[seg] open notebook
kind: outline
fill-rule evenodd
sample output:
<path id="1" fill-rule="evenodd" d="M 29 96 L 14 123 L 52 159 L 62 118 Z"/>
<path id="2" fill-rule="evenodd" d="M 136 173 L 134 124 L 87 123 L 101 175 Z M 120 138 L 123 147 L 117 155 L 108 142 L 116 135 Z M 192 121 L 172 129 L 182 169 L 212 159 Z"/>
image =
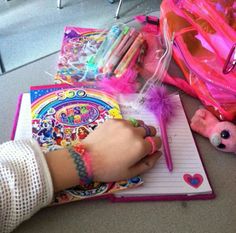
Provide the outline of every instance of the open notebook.
<path id="1" fill-rule="evenodd" d="M 175 116 L 170 121 L 167 129 L 170 147 L 173 163 L 173 171 L 169 172 L 166 165 L 164 156 L 162 156 L 154 168 L 150 171 L 142 176 L 144 183 L 142 186 L 127 190 L 118 192 L 109 196 L 114 201 L 129 201 L 162 200 L 176 200 L 209 199 L 214 198 L 214 193 L 211 187 L 206 173 L 192 135 L 179 95 L 174 95 L 173 97 L 176 104 Z M 20 99 L 16 114 L 15 121 L 12 133 L 12 139 L 21 139 L 31 137 L 31 119 L 30 96 L 29 94 L 23 94 Z M 131 117 L 144 120 L 148 124 L 155 125 L 158 129 L 158 123 L 152 113 L 148 112 L 144 109 L 133 109 L 132 106 L 127 105 L 127 103 L 132 103 L 132 101 L 126 99 L 126 103 L 121 103 L 121 107 L 124 118 Z"/>

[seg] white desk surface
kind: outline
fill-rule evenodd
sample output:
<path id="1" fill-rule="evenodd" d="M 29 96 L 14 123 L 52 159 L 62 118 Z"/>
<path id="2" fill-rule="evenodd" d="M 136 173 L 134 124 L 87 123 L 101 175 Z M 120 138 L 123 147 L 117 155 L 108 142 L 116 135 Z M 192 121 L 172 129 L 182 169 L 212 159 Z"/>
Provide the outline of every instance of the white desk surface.
<path id="1" fill-rule="evenodd" d="M 91 233 L 118 233 L 122 232 L 133 233 L 226 233 L 236 233 L 236 156 L 231 154 L 224 154 L 214 149 L 207 140 L 198 135 L 194 134 L 195 139 L 209 175 L 216 197 L 214 200 L 201 201 L 174 201 L 114 203 L 104 200 L 77 202 L 55 207 L 46 208 L 40 211 L 29 220 L 20 225 L 14 232 L 19 233 L 70 233 L 74 232 Z M 53 78 L 49 74 L 55 74 L 58 53 L 49 56 L 22 67 L 13 71 L 0 76 L 0 91 L 2 96 L 0 99 L 1 112 L 0 117 L 0 142 L 9 141 L 18 95 L 23 92 L 28 92 L 31 85 L 41 85 L 53 83 Z M 182 93 L 181 97 L 183 101 L 188 117 L 191 117 L 199 105 L 198 101 Z"/>

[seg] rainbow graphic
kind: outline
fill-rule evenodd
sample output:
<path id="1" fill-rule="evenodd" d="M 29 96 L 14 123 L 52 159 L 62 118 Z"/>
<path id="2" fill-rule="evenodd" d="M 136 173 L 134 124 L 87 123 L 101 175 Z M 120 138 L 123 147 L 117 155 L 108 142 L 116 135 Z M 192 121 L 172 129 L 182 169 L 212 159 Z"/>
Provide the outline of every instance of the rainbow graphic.
<path id="1" fill-rule="evenodd" d="M 83 87 L 73 87 L 65 85 L 52 85 L 48 86 L 39 86 L 31 88 L 31 106 L 32 120 L 33 136 L 39 143 L 42 147 L 49 148 L 55 145 L 66 146 L 85 137 L 99 124 L 110 118 L 121 118 L 120 109 L 116 100 L 110 95 L 100 90 Z"/>

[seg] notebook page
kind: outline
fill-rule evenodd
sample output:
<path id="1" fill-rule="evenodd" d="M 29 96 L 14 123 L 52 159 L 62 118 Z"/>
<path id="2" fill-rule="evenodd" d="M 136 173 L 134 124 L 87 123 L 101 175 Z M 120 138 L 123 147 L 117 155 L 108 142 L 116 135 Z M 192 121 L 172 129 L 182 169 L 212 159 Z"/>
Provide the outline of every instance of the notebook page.
<path id="1" fill-rule="evenodd" d="M 18 121 L 15 133 L 15 137 L 14 138 L 15 140 L 20 139 L 27 139 L 32 138 L 32 134 L 31 117 L 31 109 L 30 94 L 28 93 L 24 93 L 22 97 L 19 113 Z"/>
<path id="2" fill-rule="evenodd" d="M 164 153 L 152 170 L 142 176 L 145 183 L 140 187 L 122 192 L 117 193 L 116 196 L 137 196 L 168 195 L 187 194 L 192 195 L 196 194 L 211 193 L 212 191 L 210 186 L 199 155 L 186 117 L 182 105 L 179 95 L 174 95 L 172 100 L 176 102 L 176 109 L 174 117 L 171 118 L 168 124 L 167 129 L 168 138 L 173 164 L 173 172 L 168 171 L 164 156 Z M 131 106 L 121 104 L 122 113 L 125 118 L 129 117 L 133 117 L 137 119 L 142 119 L 147 124 L 158 126 L 155 116 L 151 113 L 143 109 L 134 110 Z M 133 102 L 126 99 L 126 103 Z M 160 131 L 157 127 L 158 131 L 158 135 Z"/>

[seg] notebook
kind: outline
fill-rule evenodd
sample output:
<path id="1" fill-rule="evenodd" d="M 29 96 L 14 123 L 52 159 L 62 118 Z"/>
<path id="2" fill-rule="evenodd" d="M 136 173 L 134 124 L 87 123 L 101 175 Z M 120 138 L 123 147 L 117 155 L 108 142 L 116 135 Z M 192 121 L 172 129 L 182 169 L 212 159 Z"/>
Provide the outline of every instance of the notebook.
<path id="1" fill-rule="evenodd" d="M 142 201 L 175 200 L 184 200 L 211 199 L 216 197 L 211 186 L 205 169 L 198 151 L 188 123 L 179 95 L 173 95 L 173 99 L 176 103 L 176 107 L 175 114 L 168 124 L 167 129 L 168 137 L 173 163 L 173 171 L 169 173 L 163 155 L 152 170 L 141 176 L 143 183 L 141 186 L 131 189 L 122 191 L 107 195 L 105 197 L 117 202 L 124 201 Z M 15 122 L 12 133 L 12 139 L 26 138 L 31 135 L 30 102 L 30 98 L 29 94 L 23 94 L 19 101 L 18 109 L 16 113 Z M 120 103 L 122 113 L 124 118 L 131 117 L 144 120 L 146 124 L 155 125 L 158 129 L 158 123 L 154 115 L 143 108 L 135 109 L 132 106 L 132 101 L 135 96 L 131 96 L 130 99 L 125 98 L 126 100 Z"/>

